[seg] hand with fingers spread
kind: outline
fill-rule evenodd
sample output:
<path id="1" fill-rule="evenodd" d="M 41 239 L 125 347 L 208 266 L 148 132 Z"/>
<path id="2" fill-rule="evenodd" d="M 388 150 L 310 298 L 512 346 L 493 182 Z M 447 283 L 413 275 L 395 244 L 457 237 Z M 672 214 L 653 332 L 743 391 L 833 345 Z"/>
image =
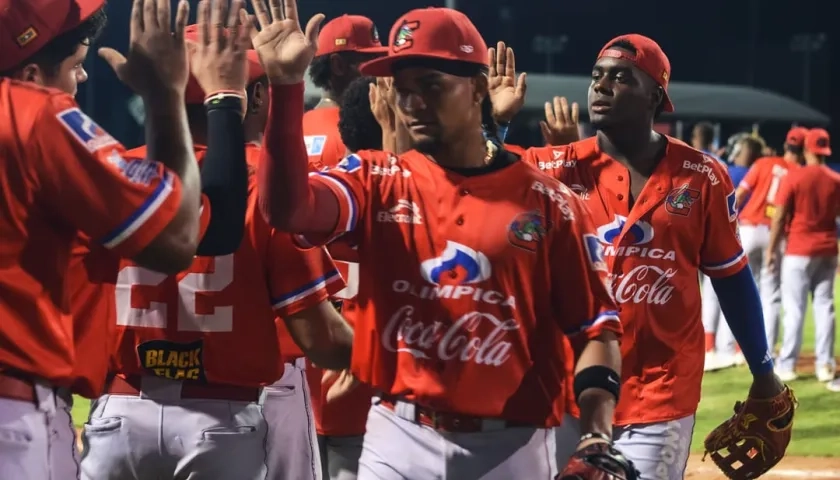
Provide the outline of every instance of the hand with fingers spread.
<path id="1" fill-rule="evenodd" d="M 281 5 L 281 0 L 269 0 L 270 11 L 266 7 L 264 0 L 251 0 L 260 31 L 253 30 L 251 34 L 252 42 L 271 84 L 280 85 L 288 85 L 300 83 L 304 81 L 306 71 L 315 55 L 317 47 L 320 24 L 326 17 L 322 14 L 316 14 L 307 23 L 305 32 L 301 30 L 296 0 L 283 0 Z M 243 20 L 248 16 L 243 13 Z"/>
<path id="2" fill-rule="evenodd" d="M 545 102 L 545 116 L 546 120 L 540 122 L 541 131 L 546 144 L 558 146 L 568 144 L 580 140 L 579 123 L 579 106 L 576 102 L 569 105 L 568 100 L 564 97 L 554 97 L 553 102 Z"/>
<path id="3" fill-rule="evenodd" d="M 388 77 L 376 77 L 376 83 L 370 85 L 370 98 L 371 110 L 377 121 L 383 129 L 392 132 L 394 129 L 395 115 L 393 107 L 394 91 L 392 87 L 392 78 Z"/>
<path id="4" fill-rule="evenodd" d="M 228 10 L 228 0 L 203 0 L 198 4 L 197 26 L 197 41 L 188 43 L 191 72 L 206 94 L 222 91 L 230 91 L 243 92 L 246 87 L 248 76 L 246 53 L 251 43 L 250 36 L 253 24 L 240 14 L 244 11 L 244 0 L 233 0 Z"/>
<path id="5" fill-rule="evenodd" d="M 518 80 L 516 76 L 514 52 L 512 48 L 506 47 L 505 43 L 500 41 L 495 48 L 488 48 L 488 62 L 489 66 L 488 85 L 488 93 L 493 106 L 492 114 L 494 119 L 497 123 L 509 123 L 524 105 L 527 85 L 525 73 L 520 74 Z"/>
<path id="6" fill-rule="evenodd" d="M 167 93 L 183 96 L 189 74 L 184 32 L 189 14 L 189 5 L 187 0 L 180 0 L 177 9 L 174 34 L 172 28 L 170 0 L 133 0 L 131 17 L 129 49 L 127 57 L 111 48 L 101 48 L 98 53 L 114 70 L 118 78 L 144 99 L 155 98 L 164 98 Z"/>

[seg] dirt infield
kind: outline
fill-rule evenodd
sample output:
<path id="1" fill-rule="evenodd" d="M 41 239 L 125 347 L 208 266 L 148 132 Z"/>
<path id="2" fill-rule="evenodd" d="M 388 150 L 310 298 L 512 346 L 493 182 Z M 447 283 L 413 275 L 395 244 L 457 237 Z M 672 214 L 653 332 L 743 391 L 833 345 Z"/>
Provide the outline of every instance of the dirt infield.
<path id="1" fill-rule="evenodd" d="M 840 479 L 840 458 L 791 457 L 787 457 L 772 470 L 760 478 L 764 480 L 811 479 Z M 705 462 L 701 461 L 702 455 L 691 455 L 685 478 L 696 480 L 727 480 L 708 457 Z"/>

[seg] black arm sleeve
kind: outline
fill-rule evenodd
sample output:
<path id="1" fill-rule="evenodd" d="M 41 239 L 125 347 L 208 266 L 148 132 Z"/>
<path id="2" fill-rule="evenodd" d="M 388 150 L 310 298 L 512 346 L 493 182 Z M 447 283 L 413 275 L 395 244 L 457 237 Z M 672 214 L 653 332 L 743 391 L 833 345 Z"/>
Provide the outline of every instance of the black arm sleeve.
<path id="1" fill-rule="evenodd" d="M 246 164 L 244 134 L 241 115 L 242 102 L 235 98 L 226 98 L 207 106 L 207 150 L 201 169 L 202 193 L 208 196 L 211 210 L 211 215 L 208 227 L 198 247 L 197 255 L 204 256 L 227 255 L 237 250 L 243 236 L 248 194 L 248 169 Z"/>

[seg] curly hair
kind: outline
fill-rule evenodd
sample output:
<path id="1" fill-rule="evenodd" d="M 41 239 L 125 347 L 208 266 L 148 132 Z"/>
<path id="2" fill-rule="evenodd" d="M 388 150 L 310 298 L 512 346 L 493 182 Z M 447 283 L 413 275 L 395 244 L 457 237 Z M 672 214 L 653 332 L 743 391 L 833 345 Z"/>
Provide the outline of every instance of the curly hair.
<path id="1" fill-rule="evenodd" d="M 330 62 L 329 54 L 313 58 L 309 68 L 309 76 L 314 85 L 319 88 L 325 90 L 329 88 L 329 83 L 331 75 Z"/>
<path id="2" fill-rule="evenodd" d="M 39 66 L 47 76 L 51 77 L 56 75 L 63 61 L 75 54 L 80 45 L 91 45 L 102 33 L 107 23 L 107 16 L 104 6 L 75 28 L 59 35 L 53 39 L 37 52 L 11 71 L 16 71 L 22 66 L 33 63 Z"/>
<path id="3" fill-rule="evenodd" d="M 371 110 L 369 95 L 369 86 L 375 83 L 374 77 L 359 77 L 351 82 L 344 93 L 340 107 L 338 128 L 342 141 L 350 152 L 368 149 L 378 150 L 382 148 L 382 130 Z"/>

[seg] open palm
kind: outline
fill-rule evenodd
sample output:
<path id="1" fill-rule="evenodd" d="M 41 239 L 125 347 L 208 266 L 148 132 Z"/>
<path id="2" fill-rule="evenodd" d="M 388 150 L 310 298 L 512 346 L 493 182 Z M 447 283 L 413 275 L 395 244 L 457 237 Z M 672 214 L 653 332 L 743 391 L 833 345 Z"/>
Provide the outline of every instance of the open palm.
<path id="1" fill-rule="evenodd" d="M 495 48 L 488 48 L 488 55 L 489 72 L 488 79 L 488 93 L 492 103 L 493 119 L 499 123 L 509 123 L 524 105 L 526 89 L 525 73 L 520 74 L 518 80 L 515 69 L 515 58 L 513 50 L 500 41 Z"/>
<path id="2" fill-rule="evenodd" d="M 252 29 L 251 40 L 271 84 L 293 84 L 303 82 L 306 71 L 317 50 L 319 27 L 324 18 L 324 14 L 316 14 L 307 23 L 305 31 L 301 30 L 296 0 L 279 0 L 269 0 L 269 8 L 266 7 L 264 0 L 251 0 L 260 30 Z"/>

